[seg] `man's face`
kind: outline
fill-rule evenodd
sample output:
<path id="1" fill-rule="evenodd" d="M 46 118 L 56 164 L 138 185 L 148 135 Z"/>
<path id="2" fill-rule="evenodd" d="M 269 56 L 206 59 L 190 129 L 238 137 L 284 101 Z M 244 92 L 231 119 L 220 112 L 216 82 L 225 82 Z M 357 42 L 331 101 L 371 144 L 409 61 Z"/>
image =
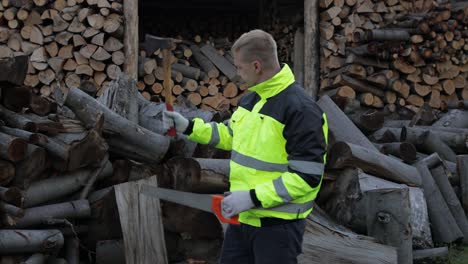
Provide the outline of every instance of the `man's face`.
<path id="1" fill-rule="evenodd" d="M 249 62 L 245 62 L 245 60 L 243 60 L 242 51 L 238 51 L 233 53 L 233 57 L 235 66 L 237 69 L 237 73 L 246 83 L 248 87 L 254 86 L 258 83 L 259 77 L 260 72 L 259 63 L 258 61 Z"/>

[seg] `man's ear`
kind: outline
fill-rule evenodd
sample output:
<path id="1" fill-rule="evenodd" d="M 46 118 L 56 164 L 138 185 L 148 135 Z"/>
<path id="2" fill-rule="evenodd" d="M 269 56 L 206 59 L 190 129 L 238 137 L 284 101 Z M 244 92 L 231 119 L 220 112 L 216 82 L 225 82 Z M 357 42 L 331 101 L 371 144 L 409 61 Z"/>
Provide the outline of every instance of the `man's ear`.
<path id="1" fill-rule="evenodd" d="M 257 60 L 256 59 L 253 63 L 255 71 L 258 75 L 259 74 L 262 72 L 262 69 L 263 71 L 261 63 Z"/>

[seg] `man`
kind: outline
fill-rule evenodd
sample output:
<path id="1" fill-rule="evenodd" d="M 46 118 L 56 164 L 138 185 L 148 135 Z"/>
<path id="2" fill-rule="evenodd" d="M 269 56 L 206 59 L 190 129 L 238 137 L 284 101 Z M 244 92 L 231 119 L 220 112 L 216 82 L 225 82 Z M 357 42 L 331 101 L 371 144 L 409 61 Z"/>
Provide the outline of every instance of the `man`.
<path id="1" fill-rule="evenodd" d="M 261 30 L 253 30 L 242 35 L 233 45 L 232 51 L 238 74 L 247 84 L 251 92 L 243 96 L 228 125 L 213 123 L 205 123 L 199 118 L 189 121 L 176 112 L 165 112 L 165 117 L 174 122 L 177 131 L 185 134 L 192 140 L 202 144 L 210 144 L 223 150 L 232 150 L 230 165 L 230 193 L 222 202 L 223 215 L 229 218 L 238 214 L 241 225 L 230 225 L 226 232 L 220 260 L 221 264 L 241 263 L 270 264 L 279 263 L 284 264 L 297 263 L 297 257 L 300 253 L 306 218 L 312 210 L 313 202 L 320 188 L 326 155 L 328 129 L 326 117 L 312 99 L 306 95 L 303 88 L 295 82 L 293 73 L 287 65 L 279 66 L 276 43 L 271 35 Z"/>

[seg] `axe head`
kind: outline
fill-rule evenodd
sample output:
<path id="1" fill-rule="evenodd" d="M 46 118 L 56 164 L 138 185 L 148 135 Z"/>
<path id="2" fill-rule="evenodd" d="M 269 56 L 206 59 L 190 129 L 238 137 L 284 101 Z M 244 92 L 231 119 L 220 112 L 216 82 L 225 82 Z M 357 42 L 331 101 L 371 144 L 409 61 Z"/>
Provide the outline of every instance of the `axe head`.
<path id="1" fill-rule="evenodd" d="M 168 38 L 158 37 L 148 34 L 146 34 L 145 37 L 144 47 L 147 53 L 149 54 L 153 54 L 156 50 L 161 49 L 169 49 L 169 50 L 173 49 L 174 45 L 174 41 L 172 38 Z"/>

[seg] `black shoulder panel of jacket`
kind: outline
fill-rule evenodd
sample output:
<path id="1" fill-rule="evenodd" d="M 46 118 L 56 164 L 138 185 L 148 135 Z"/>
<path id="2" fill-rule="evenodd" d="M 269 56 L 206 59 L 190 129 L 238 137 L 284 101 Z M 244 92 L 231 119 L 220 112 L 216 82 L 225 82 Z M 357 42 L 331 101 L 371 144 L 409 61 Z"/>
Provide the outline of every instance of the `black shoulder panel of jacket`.
<path id="1" fill-rule="evenodd" d="M 263 107 L 260 112 L 273 118 L 285 125 L 283 135 L 286 140 L 286 150 L 288 154 L 288 160 L 314 161 L 315 162 L 324 163 L 323 156 L 326 150 L 326 144 L 322 128 L 323 122 L 322 111 L 309 95 L 307 95 L 302 87 L 298 83 L 294 83 L 277 95 L 267 100 L 267 102 Z M 313 175 L 291 170 L 290 171 L 297 173 L 312 187 L 317 186 L 321 179 L 321 175 Z"/>
<path id="2" fill-rule="evenodd" d="M 250 92 L 246 93 L 244 96 L 243 95 L 239 101 L 238 105 L 242 107 L 247 110 L 251 111 L 256 103 L 260 100 L 260 97 L 257 93 L 249 91 Z"/>

